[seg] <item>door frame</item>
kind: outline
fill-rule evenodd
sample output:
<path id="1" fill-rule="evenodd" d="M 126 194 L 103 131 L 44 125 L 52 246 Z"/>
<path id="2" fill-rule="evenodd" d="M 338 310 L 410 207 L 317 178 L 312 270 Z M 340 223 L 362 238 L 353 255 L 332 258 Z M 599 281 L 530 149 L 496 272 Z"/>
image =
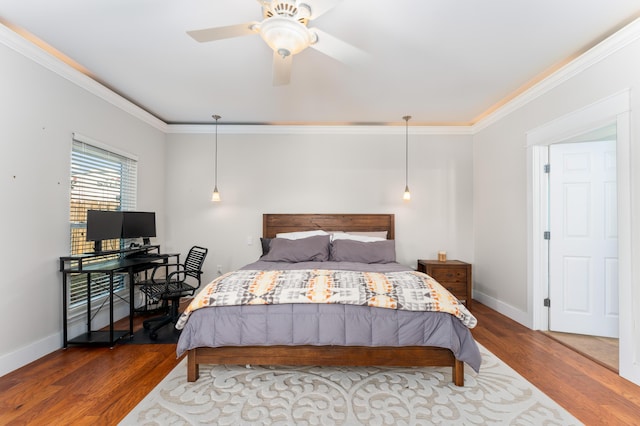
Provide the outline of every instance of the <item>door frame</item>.
<path id="1" fill-rule="evenodd" d="M 528 309 L 531 314 L 533 329 L 540 330 L 548 330 L 548 309 L 544 305 L 544 299 L 548 297 L 548 258 L 549 254 L 547 241 L 543 237 L 544 230 L 548 230 L 548 190 L 543 167 L 548 158 L 548 146 L 612 124 L 616 125 L 618 240 L 618 252 L 619 266 L 618 270 L 620 309 L 619 325 L 620 335 L 620 375 L 640 385 L 640 366 L 637 346 L 640 330 L 635 330 L 632 319 L 640 316 L 633 306 L 632 271 L 631 255 L 632 251 L 631 194 L 630 103 L 630 90 L 626 89 L 585 107 L 558 118 L 529 131 L 526 135 L 527 167 L 527 206 L 528 242 L 527 267 Z"/>

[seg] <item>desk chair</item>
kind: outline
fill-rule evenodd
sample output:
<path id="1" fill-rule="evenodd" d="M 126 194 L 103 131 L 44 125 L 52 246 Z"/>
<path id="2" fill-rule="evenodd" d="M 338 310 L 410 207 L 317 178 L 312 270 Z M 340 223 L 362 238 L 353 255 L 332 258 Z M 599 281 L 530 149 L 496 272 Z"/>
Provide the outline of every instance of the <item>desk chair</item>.
<path id="1" fill-rule="evenodd" d="M 201 284 L 202 267 L 209 249 L 197 246 L 192 246 L 183 264 L 160 264 L 154 268 L 150 280 L 138 283 L 141 292 L 145 294 L 148 299 L 161 301 L 168 310 L 167 314 L 160 317 L 152 318 L 143 321 L 143 327 L 150 331 L 150 338 L 154 340 L 158 337 L 157 330 L 168 324 L 175 324 L 179 317 L 179 306 L 181 297 L 192 296 Z M 165 277 L 155 276 L 159 270 L 165 271 L 167 267 L 176 268 Z"/>

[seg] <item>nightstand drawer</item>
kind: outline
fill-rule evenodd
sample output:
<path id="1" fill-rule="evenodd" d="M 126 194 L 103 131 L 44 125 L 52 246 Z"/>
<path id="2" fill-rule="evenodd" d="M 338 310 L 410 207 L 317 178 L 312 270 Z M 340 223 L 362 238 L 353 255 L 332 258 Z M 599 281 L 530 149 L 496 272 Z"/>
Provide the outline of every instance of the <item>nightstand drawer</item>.
<path id="1" fill-rule="evenodd" d="M 467 273 L 466 269 L 458 268 L 437 267 L 433 267 L 429 273 L 434 279 L 442 284 L 445 283 L 459 283 L 464 284 L 464 287 L 466 287 L 467 277 Z"/>
<path id="2" fill-rule="evenodd" d="M 460 298 L 464 299 L 466 298 L 467 290 L 466 281 L 465 283 L 461 283 L 441 282 L 436 280 L 446 289 L 460 299 Z"/>

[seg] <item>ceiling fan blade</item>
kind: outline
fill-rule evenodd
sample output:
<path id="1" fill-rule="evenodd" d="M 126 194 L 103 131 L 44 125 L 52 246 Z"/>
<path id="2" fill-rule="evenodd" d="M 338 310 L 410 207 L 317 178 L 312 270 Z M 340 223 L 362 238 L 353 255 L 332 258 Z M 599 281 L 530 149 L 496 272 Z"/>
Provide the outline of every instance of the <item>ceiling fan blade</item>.
<path id="1" fill-rule="evenodd" d="M 250 22 L 247 23 L 221 27 L 216 27 L 198 30 L 187 31 L 187 34 L 197 41 L 200 42 L 208 42 L 217 40 L 230 38 L 248 35 L 257 33 L 252 27 L 258 22 Z"/>
<path id="2" fill-rule="evenodd" d="M 289 55 L 285 57 L 283 57 L 274 51 L 273 60 L 273 85 L 276 86 L 285 85 L 289 84 L 290 80 L 292 61 L 293 55 Z"/>
<path id="3" fill-rule="evenodd" d="M 301 3 L 307 3 L 311 9 L 311 14 L 309 18 L 311 20 L 317 19 L 317 18 L 336 6 L 336 5 L 343 0 L 309 0 L 309 2 L 302 0 Z"/>
<path id="4" fill-rule="evenodd" d="M 369 58 L 369 54 L 364 51 L 320 30 L 314 28 L 310 30 L 317 35 L 317 42 L 309 46 L 316 50 L 341 62 L 351 65 L 357 65 L 365 63 Z"/>

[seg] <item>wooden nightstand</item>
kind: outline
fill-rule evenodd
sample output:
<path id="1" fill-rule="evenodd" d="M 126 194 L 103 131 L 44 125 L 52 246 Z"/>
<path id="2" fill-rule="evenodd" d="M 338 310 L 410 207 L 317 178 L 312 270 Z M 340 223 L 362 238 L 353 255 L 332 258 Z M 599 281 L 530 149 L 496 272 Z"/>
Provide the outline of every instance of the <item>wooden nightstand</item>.
<path id="1" fill-rule="evenodd" d="M 449 260 L 442 262 L 435 260 L 418 260 L 417 267 L 418 271 L 428 274 L 437 281 L 463 303 L 470 311 L 472 303 L 472 265 L 463 261 L 453 260 Z"/>

